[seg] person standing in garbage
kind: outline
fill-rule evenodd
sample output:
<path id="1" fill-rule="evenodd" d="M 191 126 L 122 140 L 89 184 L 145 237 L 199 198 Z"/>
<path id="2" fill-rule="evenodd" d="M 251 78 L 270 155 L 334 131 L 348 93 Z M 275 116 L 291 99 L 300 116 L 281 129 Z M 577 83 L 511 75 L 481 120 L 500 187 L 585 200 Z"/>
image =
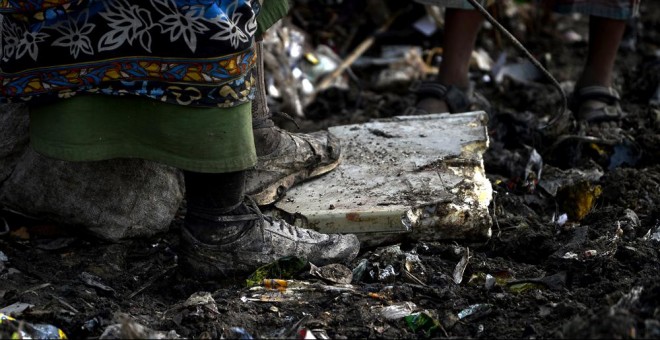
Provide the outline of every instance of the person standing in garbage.
<path id="1" fill-rule="evenodd" d="M 202 277 L 213 278 L 243 273 L 285 256 L 298 255 L 318 264 L 352 260 L 359 252 L 359 242 L 354 235 L 327 235 L 296 227 L 262 214 L 254 200 L 245 197 L 247 189 L 263 204 L 273 200 L 273 190 L 330 170 L 339 162 L 338 141 L 326 132 L 311 134 L 292 134 L 274 127 L 267 110 L 259 46 L 254 39 L 288 11 L 288 0 L 219 0 L 213 1 L 167 0 L 132 1 L 126 0 L 33 0 L 0 2 L 2 48 L 0 102 L 25 103 L 30 107 L 30 136 L 32 148 L 45 156 L 68 161 L 95 161 L 119 158 L 140 158 L 159 162 L 184 170 L 187 210 L 181 237 L 181 266 Z"/>
<path id="2" fill-rule="evenodd" d="M 626 21 L 638 15 L 640 0 L 536 0 L 546 7 L 560 13 L 576 12 L 589 16 L 589 35 L 588 56 L 570 101 L 570 108 L 577 120 L 588 125 L 606 123 L 606 125 L 619 122 L 624 115 L 619 105 L 620 99 L 618 92 L 612 87 L 613 72 L 616 55 L 626 27 Z M 416 90 L 418 96 L 417 109 L 427 112 L 462 112 L 487 107 L 488 103 L 471 88 L 468 76 L 469 63 L 479 30 L 484 18 L 467 0 L 415 0 L 423 4 L 446 6 L 443 57 L 438 77 L 435 81 L 421 83 Z M 478 0 L 484 6 L 494 3 L 494 0 Z"/>

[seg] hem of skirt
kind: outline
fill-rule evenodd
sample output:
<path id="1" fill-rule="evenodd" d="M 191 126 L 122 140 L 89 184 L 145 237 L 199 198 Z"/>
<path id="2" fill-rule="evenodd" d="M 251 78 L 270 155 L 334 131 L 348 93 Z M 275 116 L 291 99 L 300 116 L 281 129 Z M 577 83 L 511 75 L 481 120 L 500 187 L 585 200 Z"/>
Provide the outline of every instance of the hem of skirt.
<path id="1" fill-rule="evenodd" d="M 40 154 L 47 157 L 65 161 L 76 162 L 85 162 L 100 161 L 123 158 L 142 159 L 156 162 L 183 170 L 194 172 L 207 173 L 223 173 L 247 170 L 255 166 L 257 161 L 256 153 L 252 152 L 246 155 L 224 158 L 221 160 L 196 160 L 178 156 L 150 148 L 133 145 L 112 144 L 98 145 L 89 147 L 57 145 L 34 138 L 31 141 L 31 145 L 34 150 Z"/>
<path id="2" fill-rule="evenodd" d="M 627 20 L 635 17 L 635 11 L 632 9 L 616 8 L 601 6 L 596 6 L 588 4 L 574 4 L 572 5 L 559 5 L 555 6 L 554 11 L 562 14 L 579 13 L 584 15 L 600 17 L 618 20 Z"/>

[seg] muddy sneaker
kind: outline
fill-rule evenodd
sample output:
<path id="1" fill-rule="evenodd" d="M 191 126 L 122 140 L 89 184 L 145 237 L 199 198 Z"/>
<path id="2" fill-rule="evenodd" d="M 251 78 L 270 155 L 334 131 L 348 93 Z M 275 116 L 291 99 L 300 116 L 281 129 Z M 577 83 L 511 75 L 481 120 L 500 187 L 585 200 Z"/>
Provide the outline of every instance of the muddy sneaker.
<path id="1" fill-rule="evenodd" d="M 331 171 L 340 164 L 340 144 L 338 139 L 327 131 L 322 131 L 311 133 L 291 133 L 276 127 L 271 127 L 266 129 L 254 129 L 255 141 L 261 138 L 272 140 L 273 150 L 267 154 L 258 156 L 257 166 L 247 172 L 246 191 L 260 206 L 270 204 L 281 198 L 289 188 L 296 184 Z"/>
<path id="2" fill-rule="evenodd" d="M 207 278 L 226 278 L 242 274 L 247 274 L 259 267 L 287 256 L 296 256 L 304 258 L 316 265 L 350 261 L 356 257 L 359 251 L 359 241 L 355 235 L 324 234 L 293 226 L 282 220 L 263 215 L 254 203 L 243 204 L 234 213 L 220 216 L 207 215 L 200 213 L 189 214 L 182 229 L 180 267 L 198 277 Z"/>

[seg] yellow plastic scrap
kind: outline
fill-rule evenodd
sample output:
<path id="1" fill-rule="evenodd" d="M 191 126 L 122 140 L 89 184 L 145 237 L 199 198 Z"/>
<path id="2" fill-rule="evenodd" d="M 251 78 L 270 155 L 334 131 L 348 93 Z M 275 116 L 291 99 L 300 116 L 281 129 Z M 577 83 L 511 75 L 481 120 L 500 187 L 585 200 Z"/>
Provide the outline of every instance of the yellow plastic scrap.
<path id="1" fill-rule="evenodd" d="M 257 269 L 246 279 L 247 288 L 262 285 L 265 279 L 276 277 L 283 280 L 290 279 L 308 265 L 307 259 L 291 256 L 289 257 L 285 257 Z"/>
<path id="2" fill-rule="evenodd" d="M 278 279 L 264 279 L 263 282 L 263 286 L 267 289 L 277 290 L 281 292 L 286 290 L 288 286 L 288 282 L 286 280 Z"/>
<path id="3" fill-rule="evenodd" d="M 594 185 L 588 182 L 582 182 L 562 190 L 560 194 L 562 198 L 562 207 L 572 221 L 581 221 L 591 210 L 594 206 L 598 198 L 602 193 L 602 189 L 600 185 Z"/>
<path id="4" fill-rule="evenodd" d="M 591 142 L 590 147 L 594 150 L 601 156 L 607 156 L 608 154 L 608 152 L 600 146 L 598 144 L 592 143 Z"/>
<path id="5" fill-rule="evenodd" d="M 305 58 L 310 64 L 315 65 L 319 64 L 320 61 L 319 60 L 314 54 L 310 53 L 305 53 Z"/>
<path id="6" fill-rule="evenodd" d="M 11 337 L 12 340 L 32 339 L 68 339 L 65 333 L 60 329 L 52 325 L 40 324 L 32 324 L 16 320 L 16 319 L 6 314 L 0 313 L 0 325 L 12 327 L 12 328 L 17 330 L 12 332 Z"/>
<path id="7" fill-rule="evenodd" d="M 532 282 L 525 282 L 523 283 L 519 283 L 510 285 L 508 288 L 511 292 L 518 293 L 522 293 L 526 291 L 533 290 L 542 290 L 546 288 L 543 284 Z"/>

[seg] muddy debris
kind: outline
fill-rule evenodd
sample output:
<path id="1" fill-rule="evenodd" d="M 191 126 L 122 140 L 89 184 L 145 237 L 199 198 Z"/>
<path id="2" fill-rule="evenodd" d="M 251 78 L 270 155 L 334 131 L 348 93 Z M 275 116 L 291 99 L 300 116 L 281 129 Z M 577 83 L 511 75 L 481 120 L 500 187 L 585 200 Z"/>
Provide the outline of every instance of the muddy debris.
<path id="1" fill-rule="evenodd" d="M 488 148 L 483 159 L 486 179 L 493 187 L 486 218 L 492 222 L 490 237 L 475 239 L 437 239 L 400 237 L 390 243 L 364 246 L 355 261 L 318 268 L 301 258 L 284 258 L 249 275 L 210 282 L 191 278 L 179 271 L 178 254 L 183 205 L 168 228 L 144 238 L 111 241 L 82 233 L 80 226 L 39 218 L 3 206 L 0 215 L 0 338 L 227 338 L 255 339 L 264 338 L 336 339 L 367 338 L 660 338 L 660 119 L 658 91 L 660 82 L 660 4 L 643 0 L 640 19 L 630 25 L 617 59 L 614 86 L 620 89 L 625 117 L 621 123 L 622 139 L 588 139 L 578 133 L 578 123 L 569 114 L 561 125 L 541 129 L 556 111 L 560 95 L 547 80 L 537 74 L 519 52 L 490 25 L 483 26 L 470 69 L 470 81 L 493 105 L 487 115 Z M 290 15 L 265 42 L 271 110 L 295 115 L 301 130 L 282 119 L 280 126 L 297 131 L 309 131 L 401 116 L 415 103 L 409 89 L 413 82 L 436 75 L 442 55 L 442 12 L 412 3 L 361 0 L 357 1 L 297 1 Z M 536 7 L 521 1 L 504 1 L 491 8 L 494 14 L 535 54 L 570 94 L 586 57 L 588 17 L 544 15 Z M 5 169 L 0 172 L 0 187 L 10 175 L 26 139 L 12 140 L 2 158 Z M 363 132 L 388 143 L 404 135 L 399 131 L 371 129 Z M 360 55 L 353 54 L 364 41 L 370 44 Z M 335 214 L 347 202 L 331 202 Z M 442 164 L 433 162 L 423 169 L 429 172 Z"/>

